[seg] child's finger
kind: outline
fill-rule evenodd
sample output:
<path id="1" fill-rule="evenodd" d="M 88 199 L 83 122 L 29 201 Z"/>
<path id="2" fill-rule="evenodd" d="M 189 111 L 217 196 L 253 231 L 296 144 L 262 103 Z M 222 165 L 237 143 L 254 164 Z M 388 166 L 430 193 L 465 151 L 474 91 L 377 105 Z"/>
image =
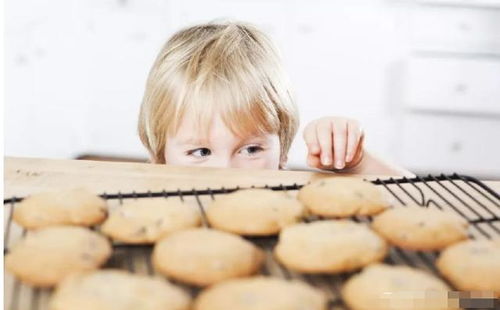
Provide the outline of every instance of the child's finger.
<path id="1" fill-rule="evenodd" d="M 333 129 L 334 156 L 334 167 L 337 169 L 341 169 L 345 167 L 346 142 L 347 130 L 347 122 L 341 122 L 334 124 Z"/>
<path id="2" fill-rule="evenodd" d="M 363 151 L 364 135 L 362 131 L 361 130 L 358 140 L 357 145 L 354 152 L 352 160 L 345 164 L 349 167 L 353 167 L 357 165 L 362 160 L 363 156 Z"/>
<path id="3" fill-rule="evenodd" d="M 321 123 L 317 125 L 316 129 L 318 142 L 321 148 L 320 158 L 322 166 L 328 166 L 332 165 L 333 161 L 332 154 L 332 127 L 330 122 L 324 122 L 326 123 Z"/>
<path id="4" fill-rule="evenodd" d="M 318 168 L 318 169 L 322 168 L 322 167 L 319 156 L 315 155 L 313 155 L 309 154 L 307 158 L 307 164 L 312 168 Z"/>
<path id="5" fill-rule="evenodd" d="M 316 130 L 315 125 L 311 122 L 304 130 L 303 137 L 306 144 L 308 148 L 308 152 L 311 154 L 315 155 L 319 154 L 321 150 L 318 144 Z"/>
<path id="6" fill-rule="evenodd" d="M 360 131 L 360 129 L 356 124 L 352 123 L 348 123 L 347 126 L 347 143 L 346 158 L 346 162 L 351 162 L 357 149 L 358 144 L 360 136 L 361 136 Z"/>

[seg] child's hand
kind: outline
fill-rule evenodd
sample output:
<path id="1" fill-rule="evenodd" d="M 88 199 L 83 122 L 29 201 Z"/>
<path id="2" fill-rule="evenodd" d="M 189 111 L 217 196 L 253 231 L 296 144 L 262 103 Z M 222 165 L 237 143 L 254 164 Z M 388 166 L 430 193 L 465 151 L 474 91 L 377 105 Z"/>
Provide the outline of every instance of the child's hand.
<path id="1" fill-rule="evenodd" d="M 351 168 L 357 165 L 362 159 L 363 147 L 363 132 L 358 122 L 355 120 L 337 117 L 324 117 L 309 123 L 304 130 L 303 137 L 307 145 L 309 154 L 308 155 L 307 162 L 310 167 L 322 169 L 338 169 Z"/>

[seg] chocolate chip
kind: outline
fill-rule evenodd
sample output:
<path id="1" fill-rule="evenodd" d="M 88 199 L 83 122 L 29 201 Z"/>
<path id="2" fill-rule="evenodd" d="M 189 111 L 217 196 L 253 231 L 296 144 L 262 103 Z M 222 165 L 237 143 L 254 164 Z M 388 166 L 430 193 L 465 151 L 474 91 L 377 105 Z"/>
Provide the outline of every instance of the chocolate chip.
<path id="1" fill-rule="evenodd" d="M 147 227 L 143 226 L 135 232 L 134 235 L 144 235 L 146 232 L 146 228 Z"/>
<path id="2" fill-rule="evenodd" d="M 358 198 L 364 198 L 364 194 L 360 192 L 356 191 L 355 190 L 354 195 Z"/>
<path id="3" fill-rule="evenodd" d="M 355 257 L 353 257 L 348 260 L 350 265 L 353 266 L 360 266 L 362 262 L 359 258 Z"/>
<path id="4" fill-rule="evenodd" d="M 91 237 L 88 241 L 88 247 L 91 249 L 95 249 L 97 247 L 98 239 L 95 237 Z"/>
<path id="5" fill-rule="evenodd" d="M 87 261 L 91 261 L 93 260 L 93 256 L 88 253 L 82 253 L 80 256 L 81 259 Z"/>

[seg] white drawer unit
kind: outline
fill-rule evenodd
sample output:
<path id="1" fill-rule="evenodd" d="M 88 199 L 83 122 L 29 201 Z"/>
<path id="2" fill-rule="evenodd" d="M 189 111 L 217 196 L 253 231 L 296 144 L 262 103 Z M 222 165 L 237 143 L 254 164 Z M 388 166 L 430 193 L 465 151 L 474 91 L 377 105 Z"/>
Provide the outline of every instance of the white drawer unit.
<path id="1" fill-rule="evenodd" d="M 500 55 L 500 10 L 494 9 L 489 10 L 485 9 L 456 7 L 452 8 L 447 8 L 431 6 L 422 6 L 412 10 L 411 29 L 415 50 L 466 53 L 493 54 Z"/>
<path id="2" fill-rule="evenodd" d="M 500 115 L 500 60 L 492 59 L 442 58 L 414 58 L 409 61 L 404 99 L 405 105 L 412 110 L 445 111 L 456 113 L 493 114 Z"/>
<path id="3" fill-rule="evenodd" d="M 500 145 L 497 140 L 500 132 L 500 119 L 483 119 L 475 118 L 434 116 L 413 114 L 402 117 L 399 141 L 397 149 L 399 153 L 402 165 L 409 169 L 420 173 L 425 172 L 455 172 L 472 174 L 478 176 L 500 176 Z"/>

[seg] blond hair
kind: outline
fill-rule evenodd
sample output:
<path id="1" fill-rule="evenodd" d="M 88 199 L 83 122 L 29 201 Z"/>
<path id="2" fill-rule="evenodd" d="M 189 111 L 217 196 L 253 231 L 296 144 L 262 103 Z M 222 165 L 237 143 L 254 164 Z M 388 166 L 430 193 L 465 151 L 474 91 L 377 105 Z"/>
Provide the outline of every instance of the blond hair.
<path id="1" fill-rule="evenodd" d="M 275 133 L 279 136 L 281 149 L 281 160 L 286 162 L 286 157 L 298 126 L 298 113 L 282 68 L 278 53 L 270 40 L 263 33 L 252 26 L 239 23 L 226 23 L 220 24 L 210 23 L 187 28 L 174 34 L 162 48 L 150 71 L 140 111 L 138 129 L 141 140 L 149 152 L 154 163 L 165 163 L 164 153 L 167 136 L 175 135 L 186 112 L 192 113 L 200 125 L 200 132 L 207 132 L 214 112 L 220 113 L 224 123 L 234 134 L 243 137 L 249 134 Z"/>

